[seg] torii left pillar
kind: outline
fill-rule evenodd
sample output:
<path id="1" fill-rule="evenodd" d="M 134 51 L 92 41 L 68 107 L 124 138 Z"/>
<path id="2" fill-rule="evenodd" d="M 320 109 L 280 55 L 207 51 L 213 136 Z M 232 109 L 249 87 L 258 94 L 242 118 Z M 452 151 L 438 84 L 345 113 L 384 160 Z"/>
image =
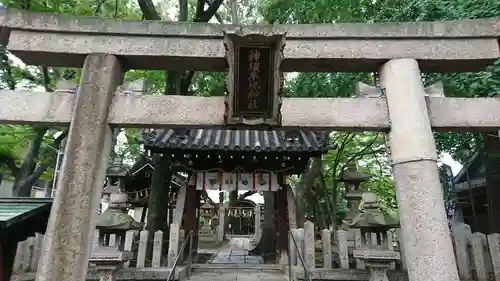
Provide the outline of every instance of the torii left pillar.
<path id="1" fill-rule="evenodd" d="M 111 148 L 111 131 L 107 123 L 112 98 L 117 87 L 123 80 L 123 71 L 117 58 L 112 55 L 96 54 L 86 56 L 81 79 L 78 89 L 60 176 L 57 182 L 55 195 L 49 220 L 35 281 L 84 281 L 86 276 L 92 236 L 96 225 L 97 212 L 104 182 L 108 159 Z"/>

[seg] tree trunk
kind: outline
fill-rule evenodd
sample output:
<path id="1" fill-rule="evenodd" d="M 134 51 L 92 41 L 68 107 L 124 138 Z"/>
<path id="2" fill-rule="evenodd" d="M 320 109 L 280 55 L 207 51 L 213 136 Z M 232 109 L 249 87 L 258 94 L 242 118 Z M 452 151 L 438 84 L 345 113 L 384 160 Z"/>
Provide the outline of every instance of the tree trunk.
<path id="1" fill-rule="evenodd" d="M 154 170 L 152 174 L 151 185 L 151 191 L 148 203 L 148 209 L 146 229 L 148 230 L 150 236 L 148 246 L 148 256 L 151 257 L 152 253 L 152 245 L 154 233 L 159 230 L 163 231 L 164 233 L 168 233 L 167 212 L 168 212 L 169 192 L 172 174 L 170 164 L 170 160 L 168 156 L 163 156 L 160 154 L 155 154 L 153 162 L 154 164 Z M 164 235 L 164 240 L 168 240 L 168 236 Z"/>
<path id="2" fill-rule="evenodd" d="M 276 221 L 277 233 L 276 250 L 281 253 L 288 248 L 288 239 L 289 223 L 288 216 L 287 197 L 287 193 L 286 189 L 282 189 L 275 192 L 276 202 Z"/>
<path id="3" fill-rule="evenodd" d="M 276 261 L 276 237 L 275 214 L 275 196 L 273 192 L 266 191 L 263 192 L 264 202 L 264 221 L 262 231 L 262 235 L 260 240 L 253 251 L 252 250 L 252 254 L 261 255 L 267 261 Z"/>
<path id="4" fill-rule="evenodd" d="M 301 176 L 299 183 L 297 184 L 295 196 L 296 200 L 297 216 L 297 224 L 298 228 L 303 228 L 305 220 L 305 200 L 297 200 L 301 198 L 305 198 L 305 196 L 311 189 L 315 181 L 321 170 L 322 161 L 320 157 L 316 157 L 311 159 L 308 166 L 304 172 Z"/>
<path id="5" fill-rule="evenodd" d="M 311 189 L 311 195 L 313 202 L 315 206 L 315 216 L 316 214 L 315 224 L 318 224 L 321 229 L 327 229 L 327 226 L 323 209 L 322 205 L 320 203 L 316 189 Z"/>
<path id="6" fill-rule="evenodd" d="M 33 173 L 35 169 L 40 152 L 46 130 L 44 129 L 37 129 L 35 137 L 29 140 L 27 151 L 19 170 L 15 177 L 14 183 L 12 189 L 12 193 L 14 197 L 30 197 L 33 184 L 36 179 L 28 179 Z"/>

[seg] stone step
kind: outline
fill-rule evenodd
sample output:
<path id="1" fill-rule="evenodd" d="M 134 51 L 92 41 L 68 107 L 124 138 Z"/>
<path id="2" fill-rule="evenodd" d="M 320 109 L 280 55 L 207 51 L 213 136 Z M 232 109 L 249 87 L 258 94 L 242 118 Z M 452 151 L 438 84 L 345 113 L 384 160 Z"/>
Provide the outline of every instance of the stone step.
<path id="1" fill-rule="evenodd" d="M 224 275 L 192 275 L 190 279 L 188 280 L 193 281 L 286 281 L 287 279 L 283 276 L 264 276 L 250 275 L 234 274 L 228 275 L 222 274 Z"/>
<path id="2" fill-rule="evenodd" d="M 277 265 L 269 264 L 192 264 L 192 272 L 215 272 L 213 271 L 222 272 L 257 272 L 278 273 L 282 273 L 281 266 Z"/>
<path id="3" fill-rule="evenodd" d="M 193 265 L 192 271 L 192 275 L 190 280 L 195 281 L 201 280 L 214 281 L 284 281 L 286 280 L 280 267 L 276 265 L 266 265 L 238 264 L 226 265 L 204 264 L 202 265 Z"/>

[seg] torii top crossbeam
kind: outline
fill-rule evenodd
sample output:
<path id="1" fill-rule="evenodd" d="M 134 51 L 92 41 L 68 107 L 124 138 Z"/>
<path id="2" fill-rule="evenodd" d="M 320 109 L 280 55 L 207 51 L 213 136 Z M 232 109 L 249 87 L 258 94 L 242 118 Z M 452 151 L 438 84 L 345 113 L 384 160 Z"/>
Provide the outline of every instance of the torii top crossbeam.
<path id="1" fill-rule="evenodd" d="M 227 68 L 223 38 L 223 32 L 259 33 L 267 35 L 287 32 L 282 71 L 313 71 L 368 72 L 377 70 L 383 62 L 393 58 L 410 58 L 417 59 L 422 72 L 445 72 L 478 71 L 495 61 L 500 55 L 497 39 L 500 35 L 500 19 L 489 19 L 407 23 L 357 24 L 358 23 L 285 25 L 256 25 L 252 26 L 124 20 L 66 16 L 44 13 L 35 13 L 3 8 L 0 12 L 1 43 L 27 64 L 69 67 L 82 67 L 86 53 L 105 53 L 124 57 L 124 65 L 130 69 L 155 69 L 223 71 Z"/>
<path id="2" fill-rule="evenodd" d="M 443 196 L 436 163 L 438 159 L 432 129 L 483 130 L 500 129 L 500 98 L 445 98 L 441 87 L 424 88 L 421 71 L 479 71 L 499 57 L 500 19 L 446 22 L 359 25 L 233 26 L 202 24 L 174 24 L 162 22 L 121 21 L 27 13 L 4 9 L 0 13 L 1 43 L 7 43 L 7 49 L 29 64 L 84 67 L 78 89 L 47 93 L 32 93 L 24 91 L 0 91 L 0 123 L 20 123 L 67 124 L 71 122 L 62 166 L 36 281 L 85 281 L 91 234 L 95 225 L 93 210 L 97 208 L 111 145 L 111 126 L 126 127 L 195 128 L 240 126 L 236 117 L 259 116 L 253 120 L 240 118 L 247 125 L 260 118 L 268 126 L 291 130 L 301 128 L 316 130 L 375 130 L 387 132 L 391 163 L 397 188 L 403 238 L 409 281 L 458 281 L 459 277 L 443 204 Z M 228 98 L 138 95 L 121 92 L 124 71 L 134 68 L 159 69 L 228 71 Z M 281 98 L 282 71 L 377 71 L 380 75 L 380 88 L 360 85 L 357 92 L 365 97 L 349 98 Z M 274 40 L 273 45 L 261 53 L 268 65 L 257 63 L 257 51 L 237 45 L 247 31 L 260 40 Z M 260 68 L 267 69 L 269 80 L 259 84 L 252 76 Z M 244 73 L 238 66 L 243 60 L 237 59 L 244 51 L 252 55 L 246 57 L 248 72 Z"/>

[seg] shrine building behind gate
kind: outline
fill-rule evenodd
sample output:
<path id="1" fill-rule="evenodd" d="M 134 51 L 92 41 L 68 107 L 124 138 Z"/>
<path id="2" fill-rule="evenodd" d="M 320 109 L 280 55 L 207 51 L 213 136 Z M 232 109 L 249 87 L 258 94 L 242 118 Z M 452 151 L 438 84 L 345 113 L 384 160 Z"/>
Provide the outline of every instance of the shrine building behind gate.
<path id="1" fill-rule="evenodd" d="M 170 157 L 172 173 L 187 173 L 188 179 L 186 202 L 183 222 L 184 234 L 191 230 L 197 233 L 199 214 L 195 210 L 200 208 L 200 197 L 201 191 L 244 191 L 253 190 L 257 192 L 271 191 L 274 195 L 274 210 L 281 216 L 275 215 L 281 219 L 275 221 L 278 231 L 283 231 L 284 236 L 289 229 L 288 224 L 285 189 L 287 176 L 300 174 L 304 172 L 311 157 L 320 157 L 332 147 L 329 142 L 328 133 L 302 130 L 291 133 L 278 131 L 237 130 L 201 129 L 187 130 L 166 129 L 151 131 L 144 147 L 154 153 L 161 153 L 165 156 Z M 227 230 L 227 224 L 221 219 L 220 225 Z M 225 217 L 228 210 L 224 210 Z M 194 220 L 190 224 L 187 220 Z M 283 195 L 279 197 L 280 190 Z M 282 247 L 286 246 L 284 242 Z"/>

